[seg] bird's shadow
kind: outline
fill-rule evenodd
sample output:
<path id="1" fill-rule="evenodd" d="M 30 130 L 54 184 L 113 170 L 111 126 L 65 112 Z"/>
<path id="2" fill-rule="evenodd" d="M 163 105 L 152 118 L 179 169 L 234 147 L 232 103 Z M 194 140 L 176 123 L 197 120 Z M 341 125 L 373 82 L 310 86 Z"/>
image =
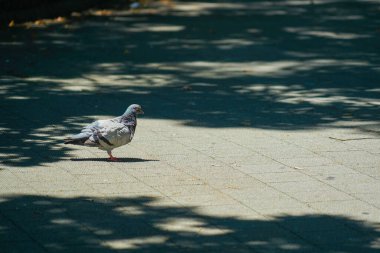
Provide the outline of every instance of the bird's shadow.
<path id="1" fill-rule="evenodd" d="M 149 162 L 160 161 L 158 160 L 150 159 L 132 158 L 119 158 L 115 161 L 112 161 L 107 158 L 70 158 L 71 161 L 77 161 L 81 162 L 86 161 L 106 162 L 115 162 L 130 163 L 145 162 Z"/>

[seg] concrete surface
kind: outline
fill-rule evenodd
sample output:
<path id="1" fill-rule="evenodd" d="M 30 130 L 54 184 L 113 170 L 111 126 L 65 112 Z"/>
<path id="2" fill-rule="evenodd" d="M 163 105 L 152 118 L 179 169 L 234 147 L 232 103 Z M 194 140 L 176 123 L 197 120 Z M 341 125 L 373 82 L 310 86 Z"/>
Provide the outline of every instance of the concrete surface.
<path id="1" fill-rule="evenodd" d="M 380 4 L 373 1 L 294 1 L 185 2 L 133 12 L 121 10 L 46 27 L 14 28 L 0 31 L 1 79 L 0 124 L 0 244 L 1 252 L 341 252 L 378 252 L 380 248 L 380 171 L 379 16 Z M 141 103 L 146 114 L 139 119 L 136 135 L 131 144 L 113 151 L 121 162 L 108 162 L 106 152 L 94 149 L 62 145 L 62 139 L 92 120 L 120 115 L 130 103 Z"/>

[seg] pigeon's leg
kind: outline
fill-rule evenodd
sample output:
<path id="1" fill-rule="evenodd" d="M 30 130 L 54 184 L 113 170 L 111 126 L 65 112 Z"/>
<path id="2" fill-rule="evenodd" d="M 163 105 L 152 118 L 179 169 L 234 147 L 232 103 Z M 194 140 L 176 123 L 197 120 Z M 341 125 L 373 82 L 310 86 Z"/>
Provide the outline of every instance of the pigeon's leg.
<path id="1" fill-rule="evenodd" d="M 118 161 L 118 159 L 117 158 L 112 156 L 111 150 L 107 151 L 107 152 L 110 157 L 108 159 L 111 161 Z"/>

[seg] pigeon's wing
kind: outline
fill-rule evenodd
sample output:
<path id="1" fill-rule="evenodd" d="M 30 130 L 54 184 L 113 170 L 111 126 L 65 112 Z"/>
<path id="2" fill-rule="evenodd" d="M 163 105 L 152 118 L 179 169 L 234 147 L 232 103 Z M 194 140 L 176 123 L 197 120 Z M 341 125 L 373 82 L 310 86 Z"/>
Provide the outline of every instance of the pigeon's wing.
<path id="1" fill-rule="evenodd" d="M 126 144 L 130 142 L 131 136 L 131 135 L 130 131 L 128 127 L 121 123 L 113 122 L 107 122 L 107 124 L 103 124 L 102 127 L 95 131 L 92 137 L 90 137 L 90 140 L 93 139 L 99 143 L 103 149 L 112 149 Z"/>
<path id="2" fill-rule="evenodd" d="M 66 139 L 65 140 L 65 144 L 72 144 L 90 146 L 102 146 L 102 143 L 99 141 L 103 138 L 101 133 L 106 129 L 113 128 L 111 127 L 115 124 L 120 124 L 117 122 L 120 122 L 120 117 L 115 117 L 117 118 L 103 120 L 99 120 L 95 121 L 88 125 L 82 128 L 81 132 Z M 104 141 L 102 142 L 108 144 L 106 143 L 108 142 Z"/>

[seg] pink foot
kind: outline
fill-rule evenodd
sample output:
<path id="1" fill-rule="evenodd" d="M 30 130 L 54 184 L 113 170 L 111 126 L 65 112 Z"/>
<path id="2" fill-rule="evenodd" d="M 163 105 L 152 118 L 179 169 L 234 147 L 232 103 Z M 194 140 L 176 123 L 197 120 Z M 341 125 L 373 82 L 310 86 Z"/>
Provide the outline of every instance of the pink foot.
<path id="1" fill-rule="evenodd" d="M 107 152 L 109 156 L 108 160 L 113 161 L 118 161 L 118 159 L 117 158 L 112 156 L 112 152 L 111 151 L 107 151 Z"/>
<path id="2" fill-rule="evenodd" d="M 118 161 L 118 158 L 111 156 L 108 158 L 108 160 L 113 161 Z"/>

